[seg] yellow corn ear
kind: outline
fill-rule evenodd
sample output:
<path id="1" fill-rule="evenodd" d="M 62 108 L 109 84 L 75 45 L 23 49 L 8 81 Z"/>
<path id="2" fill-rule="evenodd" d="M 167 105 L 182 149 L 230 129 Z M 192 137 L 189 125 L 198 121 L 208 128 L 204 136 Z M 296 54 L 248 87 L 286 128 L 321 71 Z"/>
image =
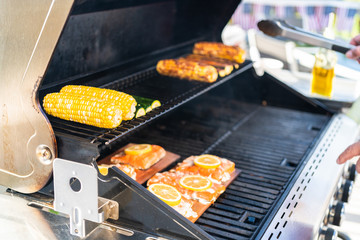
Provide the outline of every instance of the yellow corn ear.
<path id="1" fill-rule="evenodd" d="M 45 96 L 43 102 L 43 106 L 46 112 L 50 115 L 63 119 L 81 123 L 90 125 L 102 128 L 114 128 L 120 125 L 122 118 L 121 116 L 122 114 L 120 107 L 116 105 L 112 102 L 107 100 L 103 100 L 96 98 L 85 96 L 81 96 L 69 93 L 52 93 Z"/>
<path id="2" fill-rule="evenodd" d="M 245 60 L 245 50 L 237 46 L 228 46 L 221 43 L 211 42 L 199 42 L 194 45 L 193 52 L 194 54 L 198 54 L 212 57 L 225 59 L 233 61 L 239 63 L 243 63 Z"/>
<path id="3" fill-rule="evenodd" d="M 122 112 L 122 120 L 130 120 L 134 117 L 137 103 L 135 99 L 130 95 L 123 92 L 115 91 L 115 90 L 93 87 L 78 85 L 67 85 L 62 88 L 60 92 L 73 93 L 71 94 L 83 95 L 101 99 L 105 99 L 114 101 L 120 108 Z"/>
<path id="4" fill-rule="evenodd" d="M 168 59 L 162 60 L 158 62 L 156 68 L 158 72 L 162 75 L 174 77 L 191 80 L 196 80 L 206 82 L 216 82 L 218 75 L 216 68 L 212 66 L 208 65 L 201 64 L 196 62 L 187 60 L 182 58 L 183 59 Z"/>

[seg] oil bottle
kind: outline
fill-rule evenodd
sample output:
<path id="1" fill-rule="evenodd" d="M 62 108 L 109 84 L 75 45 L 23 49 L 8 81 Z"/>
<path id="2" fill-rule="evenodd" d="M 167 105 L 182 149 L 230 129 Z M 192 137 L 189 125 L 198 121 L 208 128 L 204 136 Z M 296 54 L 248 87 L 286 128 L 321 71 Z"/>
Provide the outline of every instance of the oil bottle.
<path id="1" fill-rule="evenodd" d="M 335 75 L 334 70 L 335 65 L 337 60 L 336 54 L 331 50 L 320 48 L 315 57 L 315 63 L 312 72 L 311 94 L 318 94 L 329 98 L 332 96 L 333 88 L 333 79 Z"/>
<path id="2" fill-rule="evenodd" d="M 331 98 L 333 91 L 333 79 L 335 75 L 334 68 L 337 61 L 337 57 L 335 52 L 328 49 L 320 48 L 318 52 L 316 53 L 314 66 L 312 70 L 311 93 L 314 94 L 319 94 L 319 95 Z M 334 20 L 334 15 L 332 12 L 329 17 L 329 23 L 328 27 L 324 30 L 324 36 L 330 38 L 334 38 L 333 28 L 332 27 Z"/>

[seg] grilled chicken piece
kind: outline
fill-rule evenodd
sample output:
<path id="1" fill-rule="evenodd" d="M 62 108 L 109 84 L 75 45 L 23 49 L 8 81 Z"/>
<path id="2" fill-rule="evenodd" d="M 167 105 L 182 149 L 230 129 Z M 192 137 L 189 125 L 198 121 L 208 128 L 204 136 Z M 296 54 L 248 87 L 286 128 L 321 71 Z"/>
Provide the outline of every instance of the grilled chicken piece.
<path id="1" fill-rule="evenodd" d="M 183 79 L 194 80 L 211 83 L 217 81 L 218 74 L 216 68 L 212 66 L 208 65 L 202 64 L 184 59 L 165 59 L 167 60 L 162 60 L 158 62 L 156 68 L 159 74 L 167 76 L 179 78 Z"/>
<path id="2" fill-rule="evenodd" d="M 194 54 L 198 54 L 206 56 L 225 59 L 233 61 L 237 63 L 243 63 L 245 60 L 245 50 L 241 49 L 240 47 L 234 46 L 228 46 L 221 43 L 211 42 L 199 42 L 194 45 L 193 52 Z"/>

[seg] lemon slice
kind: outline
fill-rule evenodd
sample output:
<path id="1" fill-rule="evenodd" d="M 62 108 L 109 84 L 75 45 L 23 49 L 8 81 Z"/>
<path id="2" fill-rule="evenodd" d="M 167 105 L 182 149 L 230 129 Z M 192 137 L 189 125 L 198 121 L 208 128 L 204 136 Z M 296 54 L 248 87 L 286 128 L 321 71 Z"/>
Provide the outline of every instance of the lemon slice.
<path id="1" fill-rule="evenodd" d="M 180 179 L 179 184 L 183 187 L 190 190 L 197 191 L 204 191 L 208 189 L 212 186 L 212 182 L 206 177 L 205 177 L 198 175 L 186 175 Z"/>
<path id="2" fill-rule="evenodd" d="M 98 168 L 100 173 L 105 176 L 108 174 L 108 168 L 111 166 L 107 165 L 99 165 Z"/>
<path id="3" fill-rule="evenodd" d="M 212 155 L 206 154 L 198 156 L 194 160 L 194 164 L 199 167 L 207 169 L 214 169 L 220 166 L 221 165 L 221 161 L 219 157 Z"/>
<path id="4" fill-rule="evenodd" d="M 159 198 L 166 203 L 171 206 L 175 206 L 181 203 L 181 195 L 179 191 L 175 188 L 171 186 L 166 184 L 159 183 L 157 184 L 153 184 L 148 187 L 148 190 L 154 194 Z"/>
<path id="5" fill-rule="evenodd" d="M 152 150 L 152 146 L 149 144 L 137 144 L 129 147 L 124 150 L 125 154 L 130 155 L 139 155 L 147 153 L 151 151 Z"/>

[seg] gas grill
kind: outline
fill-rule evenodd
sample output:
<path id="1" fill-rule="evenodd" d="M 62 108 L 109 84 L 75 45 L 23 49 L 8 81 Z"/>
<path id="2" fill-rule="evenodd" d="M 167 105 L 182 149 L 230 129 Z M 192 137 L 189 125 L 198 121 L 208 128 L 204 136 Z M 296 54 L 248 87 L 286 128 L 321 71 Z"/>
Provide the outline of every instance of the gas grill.
<path id="1" fill-rule="evenodd" d="M 71 0 L 61 1 L 12 1 L 8 0 L 0 17 L 7 20 L 5 26 L 0 31 L 4 45 L 3 65 L 0 69 L 2 87 L 0 91 L 1 114 L 0 183 L 5 187 L 1 191 L 0 232 L 5 238 L 72 239 L 76 236 L 91 239 L 307 239 L 333 239 L 336 234 L 330 225 L 340 225 L 344 204 L 348 199 L 355 176 L 355 166 L 337 166 L 335 160 L 342 150 L 358 138 L 358 125 L 343 114 L 333 112 L 320 102 L 303 96 L 269 75 L 257 76 L 250 61 L 246 61 L 231 74 L 212 83 L 196 82 L 161 76 L 155 71 L 156 62 L 161 59 L 179 57 L 191 52 L 194 43 L 201 41 L 220 41 L 220 33 L 240 1 L 229 1 L 225 4 L 217 1 L 114 1 Z M 118 169 L 111 167 L 107 176 L 102 176 L 97 169 L 97 162 L 130 142 L 157 144 L 180 156 L 179 162 L 191 155 L 213 154 L 233 161 L 241 173 L 194 224 L 189 221 Z M 107 88 L 160 100 L 162 105 L 143 116 L 123 123 L 115 129 L 103 129 L 63 120 L 46 115 L 41 107 L 43 97 L 49 93 L 58 91 L 67 84 L 79 84 Z M 29 25 L 26 17 L 30 18 L 33 26 Z"/>

